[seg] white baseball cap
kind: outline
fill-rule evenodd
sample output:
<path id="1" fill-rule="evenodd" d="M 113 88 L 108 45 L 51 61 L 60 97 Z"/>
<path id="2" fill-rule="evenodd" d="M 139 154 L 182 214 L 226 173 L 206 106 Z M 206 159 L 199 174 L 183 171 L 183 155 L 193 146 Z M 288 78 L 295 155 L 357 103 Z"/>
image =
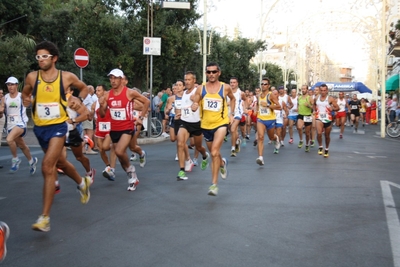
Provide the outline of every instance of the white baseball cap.
<path id="1" fill-rule="evenodd" d="M 10 77 L 9 77 L 5 83 L 5 84 L 9 83 L 14 84 L 18 84 L 19 83 L 17 78 L 16 78 L 12 76 Z"/>
<path id="2" fill-rule="evenodd" d="M 122 70 L 118 69 L 114 69 L 112 70 L 111 70 L 109 74 L 106 76 L 108 76 L 112 75 L 116 77 L 120 77 L 123 78 L 124 76 L 124 74 Z"/>

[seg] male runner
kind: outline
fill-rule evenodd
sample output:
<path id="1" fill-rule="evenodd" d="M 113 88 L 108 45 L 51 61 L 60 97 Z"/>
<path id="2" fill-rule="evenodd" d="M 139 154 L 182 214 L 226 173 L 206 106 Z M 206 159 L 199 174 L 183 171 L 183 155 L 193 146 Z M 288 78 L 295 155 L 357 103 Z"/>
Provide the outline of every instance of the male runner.
<path id="1" fill-rule="evenodd" d="M 78 188 L 81 195 L 81 203 L 86 204 L 90 198 L 90 193 L 89 189 L 91 182 L 89 177 L 82 178 L 76 170 L 73 164 L 67 161 L 65 153 L 62 153 L 66 139 L 68 128 L 66 122 L 68 118 L 66 110 L 67 103 L 64 92 L 65 88 L 72 87 L 77 88 L 80 92 L 79 97 L 84 98 L 88 95 L 88 90 L 85 83 L 79 80 L 75 74 L 65 71 L 61 71 L 56 68 L 56 63 L 59 58 L 58 48 L 52 43 L 48 41 L 44 41 L 35 46 L 36 57 L 40 70 L 29 73 L 26 78 L 22 94 L 23 104 L 26 107 L 32 104 L 32 117 L 35 125 L 33 130 L 44 152 L 44 157 L 42 163 L 42 172 L 44 180 L 43 195 L 43 206 L 42 213 L 36 222 L 32 226 L 33 230 L 42 231 L 46 232 L 50 230 L 50 211 L 54 197 L 55 189 L 55 183 L 57 176 L 57 168 L 62 169 L 66 175 L 70 177 L 78 184 Z"/>
<path id="2" fill-rule="evenodd" d="M 207 82 L 203 85 L 201 89 L 196 90 L 194 102 L 192 106 L 192 110 L 197 110 L 200 108 L 202 116 L 201 119 L 201 126 L 206 143 L 212 157 L 212 165 L 211 169 L 212 173 L 212 184 L 209 188 L 208 194 L 214 196 L 218 195 L 218 172 L 220 172 L 222 178 L 227 179 L 227 160 L 221 157 L 220 150 L 228 129 L 229 122 L 233 120 L 234 113 L 228 114 L 227 100 L 226 97 L 229 97 L 231 101 L 231 110 L 235 112 L 236 99 L 232 92 L 230 86 L 219 81 L 221 70 L 217 63 L 212 62 L 207 64 L 206 69 Z"/>
<path id="3" fill-rule="evenodd" d="M 314 109 L 316 121 L 317 129 L 317 138 L 319 146 L 318 153 L 321 156 L 323 152 L 322 139 L 322 132 L 324 129 L 325 137 L 325 146 L 324 157 L 328 159 L 329 155 L 330 134 L 332 127 L 332 117 L 331 110 L 339 110 L 339 107 L 333 97 L 328 95 L 328 88 L 326 84 L 322 84 L 320 87 L 320 93 L 318 97 L 314 101 Z"/>

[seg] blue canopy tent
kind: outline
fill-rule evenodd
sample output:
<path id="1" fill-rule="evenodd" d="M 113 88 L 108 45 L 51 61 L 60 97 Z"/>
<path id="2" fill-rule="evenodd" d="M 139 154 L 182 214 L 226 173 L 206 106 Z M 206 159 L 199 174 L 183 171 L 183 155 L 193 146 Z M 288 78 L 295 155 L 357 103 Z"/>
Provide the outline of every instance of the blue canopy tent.
<path id="1" fill-rule="evenodd" d="M 330 92 L 341 92 L 339 91 L 345 92 L 349 92 L 358 91 L 361 93 L 372 93 L 372 90 L 371 90 L 361 82 L 344 83 L 326 82 L 317 82 L 313 87 L 312 85 L 311 90 L 314 90 L 316 86 L 320 86 L 321 84 L 325 84 L 327 85 Z"/>

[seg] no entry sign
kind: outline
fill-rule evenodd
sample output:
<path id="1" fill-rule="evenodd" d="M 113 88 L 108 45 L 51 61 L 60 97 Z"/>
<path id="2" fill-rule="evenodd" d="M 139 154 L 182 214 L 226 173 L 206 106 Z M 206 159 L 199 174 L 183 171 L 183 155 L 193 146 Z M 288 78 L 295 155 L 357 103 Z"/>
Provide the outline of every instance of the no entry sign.
<path id="1" fill-rule="evenodd" d="M 81 68 L 85 68 L 88 65 L 89 61 L 89 55 L 87 51 L 83 48 L 77 48 L 74 54 L 74 61 L 77 66 Z"/>

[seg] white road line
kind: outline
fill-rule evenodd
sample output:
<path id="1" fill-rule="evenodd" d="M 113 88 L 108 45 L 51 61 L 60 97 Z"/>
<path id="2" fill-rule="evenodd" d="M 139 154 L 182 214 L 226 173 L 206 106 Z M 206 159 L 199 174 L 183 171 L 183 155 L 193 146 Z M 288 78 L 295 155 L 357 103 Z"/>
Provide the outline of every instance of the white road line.
<path id="1" fill-rule="evenodd" d="M 365 156 L 372 159 L 381 158 L 387 158 L 387 156 Z"/>
<path id="2" fill-rule="evenodd" d="M 387 221 L 393 257 L 394 267 L 400 267 L 400 223 L 390 186 L 396 187 L 400 190 L 400 185 L 387 181 L 380 181 L 382 190 L 382 195 L 385 208 L 386 217 Z"/>
<path id="3" fill-rule="evenodd" d="M 377 153 L 370 153 L 360 152 L 354 151 L 352 152 L 356 154 L 367 155 L 373 155 Z"/>
<path id="4" fill-rule="evenodd" d="M 7 198 L 5 197 L 0 197 L 0 200 Z"/>

